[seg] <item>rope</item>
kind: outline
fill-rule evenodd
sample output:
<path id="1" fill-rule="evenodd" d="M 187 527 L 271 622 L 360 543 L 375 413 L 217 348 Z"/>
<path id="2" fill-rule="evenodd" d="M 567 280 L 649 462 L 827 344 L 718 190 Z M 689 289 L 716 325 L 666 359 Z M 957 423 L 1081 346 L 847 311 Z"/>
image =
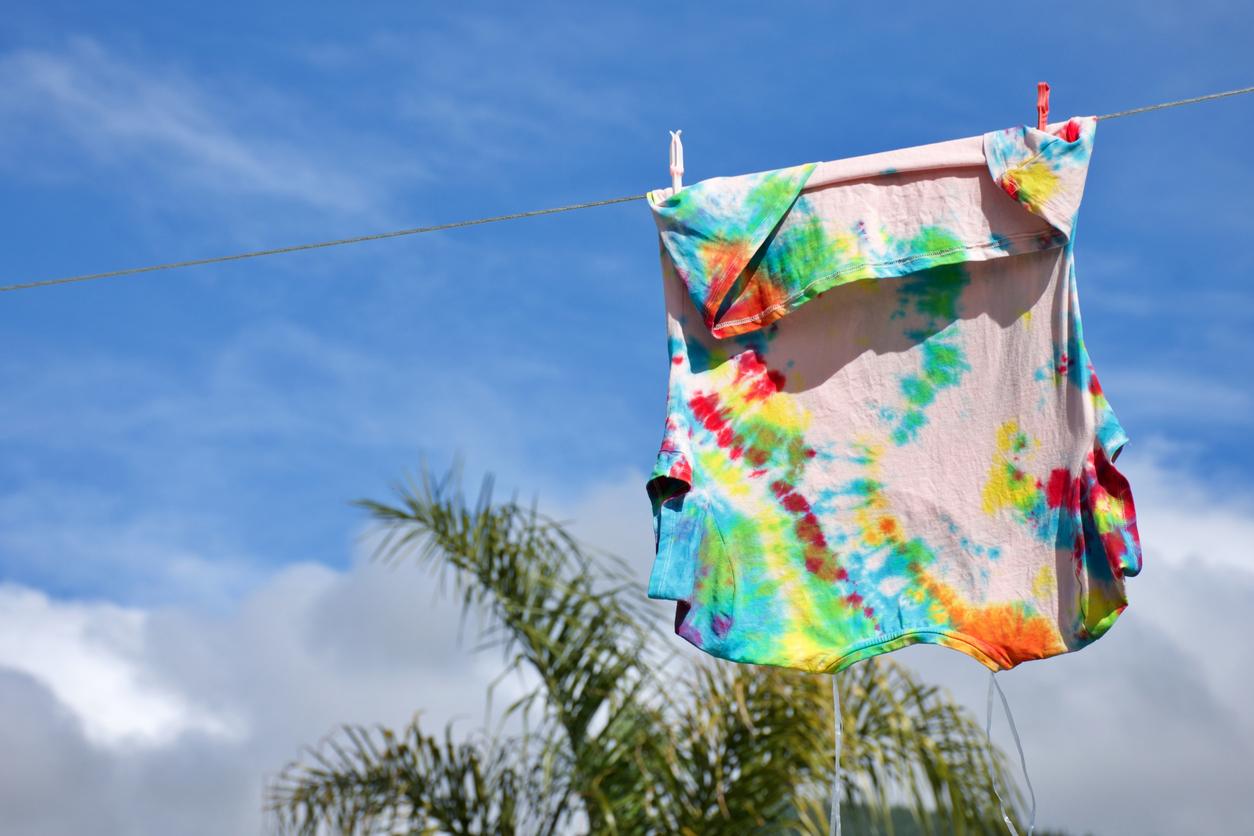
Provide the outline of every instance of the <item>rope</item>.
<path id="1" fill-rule="evenodd" d="M 527 211 L 497 216 L 325 241 L 259 250 L 231 255 L 188 260 L 81 275 L 16 283 L 0 286 L 0 292 L 14 291 L 111 278 L 186 267 L 206 265 L 399 237 L 558 213 L 645 199 L 645 195 L 632 195 L 559 207 Z M 1167 108 L 1213 100 L 1254 92 L 1254 86 L 1141 107 L 1099 116 L 1099 120 L 1112 119 Z"/>
<path id="2" fill-rule="evenodd" d="M 504 215 L 379 233 L 325 241 L 259 250 L 230 255 L 182 261 L 89 274 L 27 282 L 0 286 L 0 292 L 12 291 L 139 274 L 149 272 L 241 260 L 267 256 L 399 237 L 558 213 L 644 199 L 645 195 L 633 195 L 552 208 L 526 211 Z"/>
<path id="3" fill-rule="evenodd" d="M 1254 86 L 1174 101 L 1150 105 L 1117 112 L 1098 117 L 1102 120 L 1117 118 L 1167 108 L 1213 100 L 1254 92 Z"/>

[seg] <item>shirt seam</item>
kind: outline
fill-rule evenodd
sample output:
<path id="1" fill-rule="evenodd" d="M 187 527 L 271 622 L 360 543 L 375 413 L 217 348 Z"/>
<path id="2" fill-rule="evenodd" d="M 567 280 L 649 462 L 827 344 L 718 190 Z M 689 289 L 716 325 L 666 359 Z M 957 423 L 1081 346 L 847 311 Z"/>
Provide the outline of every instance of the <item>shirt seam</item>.
<path id="1" fill-rule="evenodd" d="M 749 237 L 756 242 L 755 251 L 760 248 L 774 227 L 781 224 L 800 199 L 805 186 L 819 163 L 806 163 L 792 168 L 810 168 L 798 185 L 796 193 L 782 214 L 777 217 L 766 217 L 754 227 L 752 233 Z M 707 303 L 703 312 L 710 328 L 716 327 L 716 318 L 718 309 L 722 307 L 725 299 L 735 285 L 735 280 L 728 287 L 721 298 L 716 300 L 713 306 Z"/>
<path id="2" fill-rule="evenodd" d="M 863 640 L 847 647 L 832 657 L 830 663 L 825 663 L 824 669 L 832 669 L 838 667 L 842 661 L 864 650 L 882 645 L 904 637 L 920 635 L 935 635 L 956 640 L 975 651 L 975 658 L 983 664 L 985 659 L 994 663 L 997 670 L 1010 669 L 988 652 L 978 638 L 962 632 L 929 627 L 905 628 L 888 634 Z"/>
<path id="3" fill-rule="evenodd" d="M 1000 237 L 986 242 L 909 255 L 896 259 L 865 264 L 851 265 L 823 275 L 812 280 L 782 301 L 778 302 L 750 317 L 715 323 L 715 327 L 721 330 L 758 321 L 775 312 L 789 306 L 817 284 L 859 270 L 902 265 L 910 262 L 963 252 L 996 248 L 1005 242 L 1024 240 L 1039 237 L 1041 232 L 1025 232 Z"/>

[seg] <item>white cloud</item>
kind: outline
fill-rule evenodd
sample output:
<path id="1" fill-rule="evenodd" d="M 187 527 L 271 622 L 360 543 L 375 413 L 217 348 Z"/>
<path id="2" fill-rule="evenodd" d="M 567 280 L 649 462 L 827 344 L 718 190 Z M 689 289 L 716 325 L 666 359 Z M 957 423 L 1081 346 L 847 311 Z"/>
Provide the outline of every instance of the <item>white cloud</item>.
<path id="1" fill-rule="evenodd" d="M 1024 665 L 998 677 L 1012 703 L 1039 803 L 1041 825 L 1106 836 L 1162 836 L 1240 832 L 1246 822 L 1247 764 L 1254 760 L 1254 715 L 1248 695 L 1254 687 L 1254 646 L 1240 638 L 1254 630 L 1254 498 L 1191 478 L 1185 450 L 1160 438 L 1127 446 L 1117 463 L 1132 485 L 1144 553 L 1143 573 L 1126 581 L 1130 606 L 1107 635 L 1082 651 Z M 947 687 L 982 719 L 988 673 L 975 662 L 943 648 L 915 647 L 898 656 L 930 680 Z M 1013 743 L 999 709 L 994 718 L 995 737 L 1013 756 Z"/>
<path id="2" fill-rule="evenodd" d="M 43 663 L 6 663 L 24 673 L 0 678 L 0 748 L 41 767 L 41 778 L 24 773 L 18 781 L 25 818 L 10 819 L 26 833 L 79 833 L 82 804 L 100 804 L 99 833 L 180 831 L 189 832 L 255 832 L 260 825 L 261 787 L 284 763 L 342 722 L 402 724 L 419 707 L 430 730 L 455 717 L 462 732 L 485 721 L 485 687 L 501 666 L 494 653 L 472 654 L 474 624 L 458 644 L 458 609 L 439 594 L 432 576 L 415 568 L 359 564 L 344 573 L 304 563 L 277 571 L 230 613 L 207 614 L 184 607 L 143 610 L 52 600 L 37 592 L 8 587 L 5 633 L 20 629 L 60 654 Z M 1245 697 L 1253 685 L 1254 647 L 1236 639 L 1254 629 L 1254 562 L 1249 557 L 1251 514 L 1242 499 L 1220 499 L 1168 466 L 1170 447 L 1148 443 L 1120 458 L 1136 492 L 1146 554 L 1143 575 L 1128 581 L 1132 605 L 1108 636 L 1081 652 L 1023 666 L 1001 677 L 1016 712 L 1039 800 L 1041 824 L 1106 835 L 1233 832 L 1244 821 L 1239 784 L 1254 753 L 1254 716 Z M 589 490 L 584 499 L 553 510 L 593 544 L 627 557 L 642 582 L 650 563 L 651 532 L 641 474 L 628 471 Z M 912 648 L 895 656 L 945 686 L 982 715 L 985 677 L 977 663 L 942 648 Z M 83 730 L 142 715 L 151 700 L 177 709 L 145 746 L 123 745 L 124 736 L 88 735 Z M 35 804 L 71 777 L 83 787 L 79 805 Z M 94 677 L 111 688 L 109 702 L 72 698 L 96 688 Z M 517 683 L 506 682 L 494 705 L 504 705 Z M 101 660 L 96 666 L 74 665 L 86 657 Z M 998 717 L 998 739 L 1011 744 Z M 674 639 L 681 656 L 696 652 Z"/>
<path id="3" fill-rule="evenodd" d="M 188 700 L 147 681 L 139 659 L 148 613 L 104 604 L 53 603 L 41 592 L 11 585 L 0 585 L 0 667 L 29 674 L 43 684 L 82 721 L 89 742 L 111 746 L 132 743 L 148 746 L 167 745 L 182 733 L 198 730 L 212 736 L 230 736 L 240 733 L 229 720 L 196 708 Z"/>
<path id="4" fill-rule="evenodd" d="M 1129 443 L 1116 464 L 1129 479 L 1137 509 L 1138 526 L 1143 542 L 1162 560 L 1176 566 L 1199 564 L 1223 572 L 1254 573 L 1254 497 L 1245 486 L 1201 481 L 1193 475 L 1199 469 L 1190 467 L 1190 452 L 1185 445 L 1151 437 L 1142 444 Z"/>
<path id="5" fill-rule="evenodd" d="M 10 168 L 22 176 L 66 177 L 66 171 L 81 171 L 87 159 L 98 166 L 120 167 L 144 178 L 145 188 L 128 192 L 134 198 L 154 199 L 159 194 L 184 205 L 209 197 L 272 198 L 314 210 L 369 214 L 387 202 L 393 184 L 420 175 L 412 157 L 399 156 L 362 136 L 346 137 L 332 125 L 318 124 L 316 116 L 251 80 L 230 82 L 230 75 L 216 75 L 217 87 L 185 66 L 124 55 L 89 38 L 78 37 L 58 49 L 18 49 L 0 55 L 0 115 L 9 127 L 0 143 Z"/>
<path id="6" fill-rule="evenodd" d="M 414 568 L 361 564 L 343 573 L 308 564 L 287 567 L 246 598 L 234 613 L 213 615 L 185 608 L 125 609 L 107 603 L 58 601 L 13 585 L 0 588 L 0 757 L 0 807 L 6 811 L 6 827 L 22 833 L 257 833 L 262 826 L 263 787 L 286 763 L 344 722 L 403 724 L 420 708 L 425 728 L 436 733 L 451 719 L 460 733 L 480 727 L 485 717 L 486 686 L 502 664 L 490 653 L 472 654 L 474 620 L 459 645 L 457 607 L 433 594 L 434 580 Z M 517 696 L 516 682 L 506 679 L 495 692 L 498 706 Z M 74 785 L 73 797 L 56 801 L 68 782 Z"/>
<path id="7" fill-rule="evenodd" d="M 1254 757 L 1254 716 L 1247 696 L 1254 685 L 1254 648 L 1233 638 L 1254 628 L 1254 575 L 1199 565 L 1177 565 L 1163 552 L 1151 545 L 1144 573 L 1129 583 L 1131 605 L 1107 635 L 1082 651 L 1021 666 L 998 677 L 1013 707 L 1039 804 L 1040 825 L 1106 836 L 1165 836 L 1240 832 L 1245 823 L 1246 766 Z M 983 720 L 987 672 L 973 661 L 941 648 L 910 648 L 899 656 L 930 681 L 945 686 Z M 994 733 L 1018 775 L 1012 740 L 998 706 L 994 715 Z"/>
<path id="8" fill-rule="evenodd" d="M 1145 552 L 1143 573 L 1127 581 L 1130 606 L 1107 636 L 1082 651 L 1024 665 L 998 677 L 1012 704 L 1039 802 L 1040 825 L 1105 836 L 1165 836 L 1240 832 L 1246 823 L 1247 764 L 1254 761 L 1254 713 L 1248 695 L 1254 688 L 1254 645 L 1240 638 L 1254 631 L 1254 495 L 1197 479 L 1187 447 L 1149 436 L 1126 447 L 1117 464 L 1131 483 Z M 631 556 L 641 578 L 649 571 L 651 539 L 642 476 L 629 475 L 591 491 L 583 504 L 565 515 L 579 519 L 579 528 L 609 550 Z M 944 647 L 917 646 L 893 655 L 930 681 L 948 688 L 982 720 L 988 671 L 972 660 Z M 998 712 L 994 720 L 994 736 L 1018 766 L 1004 718 Z M 694 653 L 676 638 L 681 655 Z"/>

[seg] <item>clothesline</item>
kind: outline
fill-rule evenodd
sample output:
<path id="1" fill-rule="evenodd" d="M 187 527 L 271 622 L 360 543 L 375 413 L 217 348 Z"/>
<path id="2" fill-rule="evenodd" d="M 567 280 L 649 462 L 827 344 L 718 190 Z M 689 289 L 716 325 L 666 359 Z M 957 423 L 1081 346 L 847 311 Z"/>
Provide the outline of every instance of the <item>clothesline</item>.
<path id="1" fill-rule="evenodd" d="M 214 257 L 187 260 L 125 269 L 16 283 L 0 286 L 0 292 L 13 291 L 126 276 L 185 267 L 198 266 L 380 240 L 571 211 L 646 199 L 646 194 L 639 194 L 483 218 L 364 235 L 325 241 L 293 245 Z M 1242 88 L 1124 110 L 1097 117 L 1101 121 L 1168 108 L 1207 101 L 1254 92 L 1254 86 Z"/>

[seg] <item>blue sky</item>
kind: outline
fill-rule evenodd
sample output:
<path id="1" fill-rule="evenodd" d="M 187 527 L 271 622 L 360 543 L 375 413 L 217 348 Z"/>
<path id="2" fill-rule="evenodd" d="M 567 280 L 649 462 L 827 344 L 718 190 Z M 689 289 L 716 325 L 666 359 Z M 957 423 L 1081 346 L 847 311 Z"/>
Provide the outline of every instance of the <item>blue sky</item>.
<path id="1" fill-rule="evenodd" d="M 902 5 L 795 3 L 589 8 L 584 4 L 345 6 L 48 2 L 7 11 L 0 44 L 0 204 L 7 231 L 0 283 L 92 272 L 641 193 L 667 184 L 667 129 L 683 128 L 689 181 L 958 138 L 1034 119 L 1036 81 L 1052 83 L 1054 117 L 1102 113 L 1254 83 L 1254 13 L 1239 2 Z M 592 537 L 628 553 L 650 539 L 643 479 L 660 441 L 666 377 L 664 321 L 654 225 L 643 202 L 437 234 L 6 295 L 0 301 L 0 386 L 0 583 L 51 620 L 185 618 L 188 632 L 243 634 L 244 612 L 304 584 L 358 583 L 360 516 L 347 501 L 385 495 L 390 482 L 426 460 L 439 469 L 460 453 L 471 480 L 491 469 L 502 485 L 584 518 Z M 1253 96 L 1100 123 L 1076 242 L 1086 339 L 1107 394 L 1132 439 L 1119 464 L 1140 479 L 1177 568 L 1197 552 L 1245 585 L 1254 563 L 1228 533 L 1248 531 L 1254 428 L 1254 294 L 1241 246 L 1251 235 Z M 335 702 L 291 735 L 315 737 L 346 713 L 382 706 Z M 47 666 L 10 664 L 73 704 Z M 166 684 L 196 702 L 190 682 L 161 667 Z"/>

